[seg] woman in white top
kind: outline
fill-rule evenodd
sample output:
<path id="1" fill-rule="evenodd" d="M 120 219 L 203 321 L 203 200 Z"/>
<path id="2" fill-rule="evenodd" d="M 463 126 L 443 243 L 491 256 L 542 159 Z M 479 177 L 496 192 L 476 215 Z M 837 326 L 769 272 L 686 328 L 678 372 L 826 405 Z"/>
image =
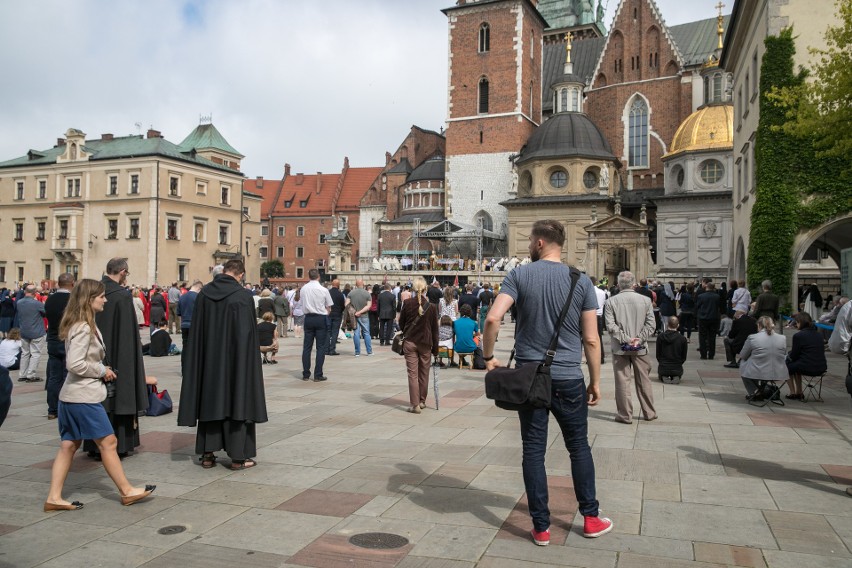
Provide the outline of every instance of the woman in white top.
<path id="1" fill-rule="evenodd" d="M 4 422 L 11 404 L 11 397 L 13 386 L 9 373 L 8 368 L 14 366 L 21 349 L 22 342 L 20 336 L 20 330 L 17 328 L 12 328 L 8 332 L 5 338 L 0 341 L 0 427 Z"/>
<path id="2" fill-rule="evenodd" d="M 137 322 L 139 331 L 141 331 L 141 327 L 144 325 L 144 303 L 141 297 L 141 293 L 138 288 L 134 287 L 131 292 L 132 299 Z"/>
<path id="3" fill-rule="evenodd" d="M 739 280 L 737 289 L 733 293 L 731 300 L 731 308 L 734 312 L 741 311 L 748 313 L 751 302 L 752 301 L 750 292 L 746 286 L 744 280 Z"/>
<path id="4" fill-rule="evenodd" d="M 63 486 L 76 452 L 84 439 L 92 439 L 98 446 L 104 467 L 120 492 L 122 505 L 132 505 L 151 494 L 156 486 L 150 485 L 140 488 L 132 486 L 126 477 L 116 450 L 117 442 L 113 429 L 102 403 L 108 395 L 106 384 L 116 380 L 116 373 L 102 362 L 105 355 L 103 340 L 95 322 L 95 313 L 103 311 L 106 301 L 104 284 L 99 281 L 84 278 L 73 288 L 60 325 L 59 336 L 65 340 L 67 376 L 59 395 L 58 424 L 61 437 L 61 444 L 53 465 L 49 494 L 44 504 L 44 512 L 80 509 L 84 505 L 77 501 L 70 502 L 62 498 Z"/>
<path id="5" fill-rule="evenodd" d="M 459 317 L 458 300 L 455 300 L 452 286 L 447 286 L 444 290 L 443 296 L 439 301 L 439 311 L 438 316 L 439 320 L 443 316 L 449 316 L 454 321 Z"/>

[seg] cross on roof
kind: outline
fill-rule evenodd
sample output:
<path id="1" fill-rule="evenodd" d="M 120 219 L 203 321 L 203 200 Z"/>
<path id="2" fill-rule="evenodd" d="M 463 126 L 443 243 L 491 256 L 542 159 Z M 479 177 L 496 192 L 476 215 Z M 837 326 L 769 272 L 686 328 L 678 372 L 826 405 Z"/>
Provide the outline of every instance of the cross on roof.
<path id="1" fill-rule="evenodd" d="M 715 7 L 718 11 L 720 17 L 722 14 L 722 9 L 727 6 L 720 1 Z"/>

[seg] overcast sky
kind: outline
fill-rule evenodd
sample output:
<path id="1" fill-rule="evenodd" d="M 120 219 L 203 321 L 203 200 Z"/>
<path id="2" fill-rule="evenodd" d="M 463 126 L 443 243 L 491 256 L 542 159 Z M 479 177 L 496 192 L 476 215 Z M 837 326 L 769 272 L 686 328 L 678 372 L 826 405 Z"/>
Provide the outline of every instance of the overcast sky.
<path id="1" fill-rule="evenodd" d="M 382 166 L 385 151 L 394 151 L 413 124 L 438 131 L 446 119 L 447 71 L 447 19 L 439 10 L 455 4 L 454 0 L 53 0 L 0 0 L 0 65 L 5 81 L 0 93 L 0 162 L 24 155 L 30 149 L 47 149 L 70 127 L 81 129 L 92 139 L 107 131 L 118 136 L 159 129 L 168 140 L 178 143 L 198 124 L 200 115 L 212 115 L 214 124 L 234 147 L 246 156 L 241 167 L 246 176 L 281 177 L 285 161 L 297 172 L 338 172 L 346 155 L 353 167 Z M 714 16 L 714 0 L 656 0 L 669 26 Z M 618 0 L 610 0 L 605 23 L 609 28 Z"/>

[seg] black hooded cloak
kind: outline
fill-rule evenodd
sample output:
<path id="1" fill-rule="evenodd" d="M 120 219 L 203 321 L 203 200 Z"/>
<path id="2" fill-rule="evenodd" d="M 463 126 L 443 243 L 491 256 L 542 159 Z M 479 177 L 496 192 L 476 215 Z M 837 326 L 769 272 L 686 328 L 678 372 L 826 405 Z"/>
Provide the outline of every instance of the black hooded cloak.
<path id="1" fill-rule="evenodd" d="M 253 297 L 231 275 L 219 274 L 198 293 L 193 312 L 178 412 L 178 425 L 193 427 L 198 422 L 209 422 L 227 420 L 231 422 L 260 423 L 268 421 Z"/>
<path id="2" fill-rule="evenodd" d="M 103 337 L 106 353 L 105 364 L 113 368 L 117 374 L 115 396 L 104 400 L 103 404 L 107 411 L 118 441 L 117 453 L 126 453 L 139 445 L 138 412 L 148 409 L 148 402 L 145 371 L 138 325 L 130 292 L 105 275 L 102 279 L 107 301 L 102 312 L 96 314 L 96 323 Z M 84 447 L 85 451 L 97 451 L 97 447 L 91 441 L 87 441 Z"/>

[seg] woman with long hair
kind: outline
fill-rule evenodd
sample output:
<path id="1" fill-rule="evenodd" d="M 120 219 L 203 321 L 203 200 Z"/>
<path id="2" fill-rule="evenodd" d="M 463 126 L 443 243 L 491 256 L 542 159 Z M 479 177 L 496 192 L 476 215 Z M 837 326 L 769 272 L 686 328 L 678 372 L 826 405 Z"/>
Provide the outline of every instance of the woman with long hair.
<path id="1" fill-rule="evenodd" d="M 107 385 L 116 379 L 116 373 L 102 362 L 105 355 L 103 339 L 95 323 L 95 314 L 102 311 L 106 300 L 103 282 L 84 278 L 73 288 L 59 328 L 59 337 L 65 341 L 67 377 L 59 394 L 58 421 L 61 443 L 53 465 L 49 493 L 44 505 L 44 512 L 80 509 L 84 505 L 77 501 L 70 502 L 62 498 L 63 486 L 76 452 L 80 447 L 83 439 L 92 439 L 98 447 L 104 467 L 120 492 L 122 505 L 131 505 L 149 496 L 157 486 L 147 485 L 143 488 L 134 487 L 127 479 L 117 453 L 117 440 L 102 401 L 108 397 Z"/>
<path id="2" fill-rule="evenodd" d="M 434 309 L 425 294 L 427 287 L 426 280 L 418 276 L 413 281 L 413 296 L 404 301 L 401 311 L 399 325 L 404 334 L 403 351 L 407 369 L 410 401 L 409 412 L 420 414 L 428 395 L 429 372 L 431 367 L 431 356 L 437 356 L 439 343 L 438 318 Z"/>
<path id="3" fill-rule="evenodd" d="M 459 316 L 459 311 L 458 300 L 455 299 L 454 290 L 452 286 L 448 286 L 444 288 L 443 296 L 439 301 L 439 310 L 438 317 L 449 316 L 454 322 Z"/>
<path id="4" fill-rule="evenodd" d="M 301 338 L 303 335 L 303 330 L 305 318 L 301 296 L 301 287 L 298 287 L 295 292 L 291 304 L 291 313 L 293 317 L 294 327 L 294 334 L 296 338 Z"/>

